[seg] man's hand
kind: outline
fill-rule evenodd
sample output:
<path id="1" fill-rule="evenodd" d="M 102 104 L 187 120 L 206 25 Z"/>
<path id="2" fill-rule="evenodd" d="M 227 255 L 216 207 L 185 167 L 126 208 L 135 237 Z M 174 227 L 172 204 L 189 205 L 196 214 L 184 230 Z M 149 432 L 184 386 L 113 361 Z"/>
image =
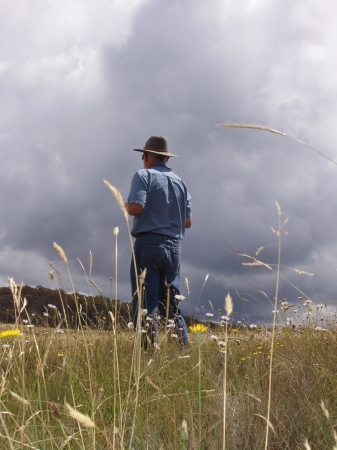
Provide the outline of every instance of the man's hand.
<path id="1" fill-rule="evenodd" d="M 192 224 L 192 218 L 187 218 L 185 222 L 185 228 L 191 228 Z"/>
<path id="2" fill-rule="evenodd" d="M 136 216 L 140 214 L 143 210 L 144 209 L 141 205 L 134 203 L 128 204 L 130 203 L 125 203 L 125 208 L 129 215 Z"/>

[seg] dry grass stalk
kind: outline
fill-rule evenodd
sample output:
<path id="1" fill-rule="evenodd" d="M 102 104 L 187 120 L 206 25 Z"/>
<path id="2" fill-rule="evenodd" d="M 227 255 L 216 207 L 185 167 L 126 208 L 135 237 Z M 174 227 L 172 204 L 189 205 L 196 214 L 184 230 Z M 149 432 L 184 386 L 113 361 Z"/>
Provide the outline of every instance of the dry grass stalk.
<path id="1" fill-rule="evenodd" d="M 39 448 L 32 446 L 28 444 L 26 444 L 21 441 L 16 440 L 4 435 L 0 434 L 0 437 L 7 439 L 9 442 L 10 448 L 13 449 L 15 448 L 12 446 L 12 442 L 16 444 L 20 444 L 20 448 L 28 448 L 34 450 L 39 450 Z"/>
<path id="2" fill-rule="evenodd" d="M 54 241 L 53 246 L 56 250 L 61 258 L 64 262 L 66 264 L 68 263 L 67 258 L 64 251 L 61 246 L 60 246 L 55 242 Z"/>
<path id="3" fill-rule="evenodd" d="M 208 273 L 205 277 L 205 279 L 202 287 L 200 293 L 195 309 L 196 310 L 198 310 L 199 302 L 201 298 L 202 294 L 203 291 L 206 283 L 209 277 L 209 275 Z M 187 280 L 186 277 L 185 280 Z"/>
<path id="4" fill-rule="evenodd" d="M 228 320 L 226 320 L 225 335 L 225 351 L 224 360 L 223 383 L 223 450 L 225 450 L 226 446 L 226 414 L 227 392 L 227 363 L 228 341 Z M 230 316 L 233 310 L 233 304 L 232 299 L 229 292 L 225 299 L 225 309 L 228 318 Z"/>
<path id="5" fill-rule="evenodd" d="M 114 316 L 112 312 L 113 311 L 109 311 L 108 313 L 110 317 L 112 324 L 114 324 L 115 320 Z"/>
<path id="6" fill-rule="evenodd" d="M 275 429 L 274 427 L 268 419 L 263 416 L 259 414 L 253 414 L 256 416 L 261 418 L 266 422 L 268 427 L 274 432 L 275 435 L 276 433 L 275 434 Z"/>
<path id="7" fill-rule="evenodd" d="M 285 136 L 288 136 L 284 133 L 271 128 L 265 127 L 267 126 L 249 124 L 237 123 L 230 124 L 226 123 L 227 124 L 219 124 L 216 126 L 223 128 L 239 128 L 252 129 L 256 129 L 266 131 Z"/>
<path id="8" fill-rule="evenodd" d="M 146 381 L 153 387 L 158 391 L 161 389 L 153 382 L 152 381 L 149 377 L 145 377 Z"/>
<path id="9" fill-rule="evenodd" d="M 89 252 L 89 275 L 90 279 L 92 275 L 93 259 L 93 256 L 91 250 Z"/>
<path id="10" fill-rule="evenodd" d="M 27 406 L 29 405 L 29 402 L 28 401 L 17 394 L 9 390 L 9 392 L 13 398 L 14 398 L 20 402 L 21 403 Z"/>
<path id="11" fill-rule="evenodd" d="M 309 444 L 308 440 L 306 439 L 304 443 L 304 446 L 306 450 L 311 450 L 311 446 Z"/>
<path id="12" fill-rule="evenodd" d="M 262 401 L 258 398 L 252 394 L 248 393 L 245 394 L 247 395 L 254 399 L 260 403 L 262 403 Z"/>
<path id="13" fill-rule="evenodd" d="M 88 281 L 98 290 L 102 297 L 104 297 L 104 296 L 101 290 L 95 282 L 90 278 L 88 278 Z"/>
<path id="14" fill-rule="evenodd" d="M 225 299 L 225 305 L 226 313 L 228 317 L 232 314 L 233 308 L 233 304 L 232 299 L 229 293 L 228 293 Z"/>
<path id="15" fill-rule="evenodd" d="M 120 192 L 115 186 L 111 185 L 108 181 L 104 180 L 103 179 L 104 182 L 112 192 L 123 213 L 126 220 L 128 223 L 128 215 L 127 211 L 125 207 L 125 202 L 124 204 L 123 198 Z"/>
<path id="16" fill-rule="evenodd" d="M 189 282 L 187 277 L 185 277 L 185 283 L 188 294 L 190 294 L 189 286 Z"/>
<path id="17" fill-rule="evenodd" d="M 238 255 L 252 260 L 253 260 L 253 263 L 242 263 L 243 265 L 250 266 L 263 266 L 273 271 L 273 270 L 270 266 L 255 258 L 246 254 L 240 254 Z"/>
<path id="18" fill-rule="evenodd" d="M 20 308 L 21 294 L 22 289 L 23 285 L 23 281 L 18 288 L 13 278 L 8 278 L 9 283 L 12 294 L 17 311 L 19 311 Z"/>
<path id="19" fill-rule="evenodd" d="M 95 428 L 95 423 L 86 415 L 85 415 L 74 409 L 68 404 L 66 404 L 67 410 L 68 410 L 68 414 L 82 425 L 87 428 Z"/>
<path id="20" fill-rule="evenodd" d="M 287 137 L 313 150 L 330 161 L 337 165 L 337 162 L 331 159 L 327 156 L 313 147 L 310 146 L 304 142 L 297 139 L 287 134 L 271 128 L 265 126 L 259 125 L 245 124 L 235 123 L 231 124 L 225 123 L 226 124 L 221 124 L 217 125 L 218 127 L 225 128 L 236 128 L 255 129 L 259 130 L 266 131 Z"/>
<path id="21" fill-rule="evenodd" d="M 325 416 L 327 419 L 328 420 L 330 419 L 330 415 L 329 412 L 325 406 L 323 399 L 321 402 L 321 407 Z"/>

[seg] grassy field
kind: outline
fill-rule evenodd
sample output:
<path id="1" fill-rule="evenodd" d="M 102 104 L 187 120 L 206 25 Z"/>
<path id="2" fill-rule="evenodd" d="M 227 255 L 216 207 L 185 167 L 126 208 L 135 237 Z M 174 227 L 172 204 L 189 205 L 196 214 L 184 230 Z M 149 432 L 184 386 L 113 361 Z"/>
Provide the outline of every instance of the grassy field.
<path id="1" fill-rule="evenodd" d="M 226 328 L 220 325 L 199 334 L 190 333 L 191 343 L 189 347 L 181 347 L 170 331 L 159 334 L 159 348 L 137 354 L 134 330 L 122 331 L 98 331 L 26 327 L 18 326 L 22 336 L 3 336 L 0 361 L 2 374 L 1 388 L 0 449 L 113 449 L 223 449 L 224 360 L 227 355 L 226 386 L 226 449 L 264 449 L 265 444 L 271 346 L 271 333 L 265 329 L 238 326 L 227 330 L 227 354 L 225 354 Z M 270 420 L 268 449 L 333 449 L 336 444 L 334 436 L 336 423 L 337 374 L 336 329 L 321 330 L 311 326 L 295 327 L 291 325 L 277 328 L 275 333 L 272 378 Z M 7 325 L 2 325 L 1 331 L 12 329 Z"/>
<path id="2" fill-rule="evenodd" d="M 279 450 L 287 449 L 337 450 L 337 415 L 336 411 L 337 385 L 337 363 L 336 314 L 327 305 L 313 303 L 309 298 L 300 298 L 300 306 L 290 305 L 284 300 L 278 300 L 280 273 L 281 236 L 287 220 L 282 224 L 280 207 L 276 202 L 279 218 L 278 231 L 272 229 L 278 239 L 278 257 L 276 269 L 256 259 L 262 246 L 254 256 L 239 255 L 249 260 L 244 264 L 265 267 L 276 275 L 276 293 L 274 301 L 273 325 L 269 328 L 231 322 L 232 301 L 228 293 L 224 305 L 227 316 L 219 317 L 216 324 L 192 326 L 189 347 L 179 345 L 179 331 L 172 328 L 167 317 L 163 319 L 156 347 L 144 352 L 141 345 L 143 335 L 140 318 L 136 330 L 119 328 L 118 311 L 107 311 L 100 330 L 85 328 L 86 320 L 75 296 L 77 330 L 70 328 L 62 300 L 62 320 L 57 328 L 34 327 L 26 310 L 26 300 L 21 298 L 21 291 L 10 278 L 16 322 L 14 326 L 3 324 L 0 328 L 0 360 L 2 376 L 0 386 L 0 449 L 61 449 L 176 450 L 180 449 L 213 450 Z M 118 190 L 106 182 L 119 204 L 128 223 L 123 200 Z M 55 248 L 66 265 L 71 279 L 66 255 L 61 247 L 54 243 Z M 62 284 L 60 273 L 52 266 L 51 278 Z M 138 280 L 138 300 L 140 305 L 144 271 Z M 116 226 L 116 257 L 115 296 L 117 300 L 117 242 L 118 230 Z M 92 274 L 90 265 L 88 283 Z"/>

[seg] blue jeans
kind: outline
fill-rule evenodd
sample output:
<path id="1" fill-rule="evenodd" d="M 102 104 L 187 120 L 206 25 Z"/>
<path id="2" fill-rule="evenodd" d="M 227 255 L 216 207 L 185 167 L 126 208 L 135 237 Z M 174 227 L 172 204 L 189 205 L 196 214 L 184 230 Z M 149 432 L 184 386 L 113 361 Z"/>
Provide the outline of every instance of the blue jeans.
<path id="1" fill-rule="evenodd" d="M 142 322 L 143 326 L 147 325 L 149 329 L 151 341 L 153 344 L 158 331 L 158 314 L 163 317 L 166 317 L 167 293 L 167 288 L 165 283 L 170 284 L 170 292 L 168 318 L 173 322 L 176 328 L 172 328 L 172 333 L 177 334 L 183 344 L 188 344 L 188 336 L 187 327 L 184 319 L 178 306 L 178 302 L 174 295 L 179 295 L 180 291 L 180 241 L 166 236 L 151 234 L 140 235 L 135 241 L 134 248 L 137 270 L 137 275 L 135 270 L 133 258 L 132 257 L 130 272 L 132 291 L 132 301 L 134 320 L 136 325 L 138 310 L 138 302 L 136 278 L 146 268 L 147 270 L 144 284 L 145 290 L 142 294 L 142 309 L 146 309 L 147 313 Z M 146 317 L 152 319 L 146 325 Z"/>

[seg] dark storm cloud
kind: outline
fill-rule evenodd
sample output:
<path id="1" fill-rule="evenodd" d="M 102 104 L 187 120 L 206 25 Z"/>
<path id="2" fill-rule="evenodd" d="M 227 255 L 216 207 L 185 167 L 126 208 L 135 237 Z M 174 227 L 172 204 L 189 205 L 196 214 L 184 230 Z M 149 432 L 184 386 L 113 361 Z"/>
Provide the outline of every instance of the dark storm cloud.
<path id="1" fill-rule="evenodd" d="M 131 151 L 136 146 L 143 146 L 150 134 L 162 134 L 168 137 L 171 150 L 180 157 L 169 164 L 186 182 L 192 195 L 194 223 L 183 241 L 182 289 L 186 299 L 182 306 L 185 313 L 193 313 L 196 305 L 223 309 L 224 296 L 230 291 L 238 314 L 268 320 L 273 308 L 265 294 L 271 299 L 275 294 L 275 274 L 262 267 L 242 266 L 248 260 L 239 256 L 241 252 L 253 256 L 259 247 L 266 246 L 257 257 L 268 264 L 277 262 L 277 237 L 270 228 L 278 228 L 277 200 L 282 210 L 281 223 L 290 218 L 284 229 L 290 234 L 282 236 L 282 264 L 316 274 L 312 278 L 286 269 L 282 272 L 287 279 L 315 301 L 335 300 L 336 250 L 334 232 L 337 214 L 333 207 L 336 188 L 336 167 L 313 151 L 287 138 L 261 131 L 217 128 L 216 124 L 227 122 L 261 123 L 291 134 L 335 158 L 336 82 L 333 75 L 336 64 L 334 37 L 336 33 L 331 11 L 337 12 L 336 6 L 329 1 L 329 14 L 311 2 L 248 2 L 243 6 L 233 2 L 213 2 L 149 2 L 132 6 L 128 12 L 115 12 L 102 3 L 96 12 L 85 2 L 78 20 L 62 10 L 56 21 L 62 26 L 63 33 L 47 28 L 54 9 L 45 14 L 39 11 L 41 39 L 36 31 L 33 18 L 26 20 L 21 32 L 21 40 L 26 38 L 28 57 L 18 44 L 19 38 L 12 39 L 12 54 L 5 54 L 0 66 L 2 108 L 1 143 L 3 174 L 0 180 L 2 217 L 0 231 L 2 252 L 0 267 L 4 285 L 9 274 L 30 284 L 48 285 L 46 258 L 65 271 L 52 246 L 54 240 L 63 247 L 68 257 L 76 289 L 86 292 L 87 286 L 78 258 L 88 271 L 89 250 L 93 253 L 93 279 L 109 297 L 115 269 L 113 227 L 119 225 L 118 249 L 119 297 L 126 302 L 130 297 L 129 277 L 130 247 L 123 215 L 103 179 L 118 187 L 126 200 L 132 174 L 141 167 L 140 154 Z M 293 301 L 303 294 L 281 280 L 281 295 Z M 8 39 L 14 36 L 14 29 L 3 31 Z M 14 18 L 20 23 L 17 14 L 6 11 L 7 17 Z M 185 276 L 189 279 L 190 297 L 184 284 Z M 111 30 L 109 18 L 113 19 L 118 32 Z M 126 27 L 117 26 L 119 13 Z"/>

